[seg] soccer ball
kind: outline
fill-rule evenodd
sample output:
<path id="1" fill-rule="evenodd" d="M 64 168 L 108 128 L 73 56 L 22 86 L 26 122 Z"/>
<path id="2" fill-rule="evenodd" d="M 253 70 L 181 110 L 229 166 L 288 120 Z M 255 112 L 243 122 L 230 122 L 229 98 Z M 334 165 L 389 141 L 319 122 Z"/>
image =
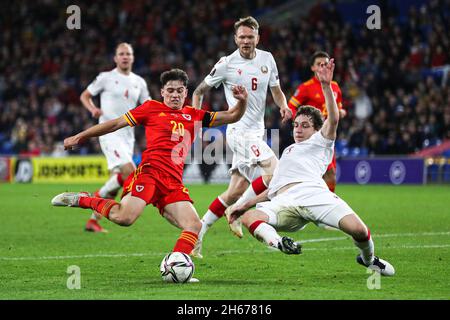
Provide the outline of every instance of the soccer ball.
<path id="1" fill-rule="evenodd" d="M 163 259 L 161 263 L 160 268 L 161 275 L 164 281 L 174 283 L 184 283 L 188 282 L 191 278 L 193 274 L 195 269 L 194 264 L 191 259 L 187 254 L 179 252 L 173 252 L 166 255 Z"/>

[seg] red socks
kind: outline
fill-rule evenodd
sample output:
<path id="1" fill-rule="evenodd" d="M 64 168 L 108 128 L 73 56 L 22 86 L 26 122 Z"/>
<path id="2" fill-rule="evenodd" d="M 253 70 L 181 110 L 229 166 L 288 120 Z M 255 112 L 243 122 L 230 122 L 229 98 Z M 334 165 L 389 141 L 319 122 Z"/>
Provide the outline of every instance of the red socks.
<path id="1" fill-rule="evenodd" d="M 219 218 L 223 216 L 227 207 L 225 207 L 219 199 L 220 198 L 216 198 L 211 204 L 208 209 L 212 212 Z"/>
<path id="2" fill-rule="evenodd" d="M 253 181 L 251 185 L 252 185 L 253 191 L 254 191 L 256 195 L 258 195 L 263 192 L 267 189 L 267 186 L 266 186 L 262 177 L 261 175 L 260 177 L 259 177 Z"/>
<path id="3" fill-rule="evenodd" d="M 173 247 L 173 252 L 180 252 L 188 254 L 190 254 L 193 249 L 198 238 L 198 234 L 188 231 L 183 231 L 180 236 L 176 243 L 174 249 Z"/>
<path id="4" fill-rule="evenodd" d="M 258 221 L 253 222 L 249 227 L 248 229 L 250 233 L 254 236 L 254 232 L 257 227 L 262 223 L 266 223 L 265 222 L 261 220 L 256 220 Z"/>
<path id="5" fill-rule="evenodd" d="M 105 199 L 93 197 L 80 197 L 79 204 L 80 208 L 90 208 L 96 211 L 106 218 L 109 218 L 109 215 L 110 211 L 114 205 L 119 205 L 119 203 L 114 200 L 110 199 Z"/>

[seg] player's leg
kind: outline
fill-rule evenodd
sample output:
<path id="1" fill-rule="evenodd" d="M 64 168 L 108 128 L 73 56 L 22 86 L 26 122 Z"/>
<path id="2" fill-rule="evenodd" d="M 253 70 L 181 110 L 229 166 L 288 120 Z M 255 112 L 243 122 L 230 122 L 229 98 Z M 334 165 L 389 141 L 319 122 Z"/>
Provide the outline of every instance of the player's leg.
<path id="1" fill-rule="evenodd" d="M 360 253 L 357 257 L 357 262 L 362 265 L 376 271 L 385 276 L 393 276 L 395 273 L 395 269 L 390 263 L 374 255 L 374 245 L 370 233 L 370 231 L 367 227 L 356 214 L 350 214 L 343 217 L 339 222 L 340 229 L 353 237 L 355 245 L 360 249 Z"/>
<path id="2" fill-rule="evenodd" d="M 114 136 L 110 137 L 100 137 L 99 141 L 102 151 L 107 159 L 108 169 L 111 173 L 110 177 L 101 188 L 94 193 L 94 196 L 109 199 L 115 199 L 118 192 L 126 179 L 136 168 L 132 159 L 134 145 L 134 141 L 125 141 L 125 139 Z M 85 231 L 100 232 L 107 232 L 97 221 L 102 217 L 95 212 L 93 212 L 85 227 Z"/>
<path id="3" fill-rule="evenodd" d="M 249 230 L 250 234 L 260 241 L 265 243 L 270 247 L 276 248 L 283 252 L 287 254 L 301 254 L 301 247 L 290 238 L 285 236 L 284 237 L 280 236 L 276 230 L 269 222 L 270 218 L 268 214 L 263 211 L 255 209 L 257 210 L 250 210 L 243 214 L 241 220 L 244 226 Z"/>
<path id="4" fill-rule="evenodd" d="M 258 163 L 262 171 L 262 175 L 252 181 L 252 182 L 242 195 L 234 204 L 227 208 L 225 212 L 228 222 L 229 220 L 229 215 L 233 206 L 236 205 L 238 206 L 255 197 L 266 190 L 268 187 L 272 178 L 273 173 L 278 163 L 276 156 L 271 156 L 271 157 Z M 240 219 L 238 219 L 231 223 L 230 224 L 230 228 L 233 233 L 239 237 L 243 236 L 242 228 Z"/>
<path id="5" fill-rule="evenodd" d="M 122 226 L 130 226 L 140 215 L 143 211 L 146 205 L 146 201 L 134 196 L 129 193 L 122 198 L 121 202 L 118 202 L 112 199 L 105 199 L 92 196 L 85 192 L 81 192 L 75 193 L 67 192 L 55 196 L 52 200 L 52 204 L 56 206 L 62 206 L 77 207 L 85 209 L 90 209 L 95 211 L 99 214 L 113 222 Z"/>
<path id="6" fill-rule="evenodd" d="M 104 185 L 98 190 L 94 194 L 94 196 L 107 199 L 115 199 L 119 190 L 122 187 L 125 180 L 135 169 L 134 163 L 126 163 L 118 168 L 112 169 L 110 177 Z M 86 224 L 85 229 L 86 231 L 97 232 L 108 232 L 98 222 L 102 216 L 98 214 L 94 211 Z"/>
<path id="7" fill-rule="evenodd" d="M 242 195 L 233 205 L 240 205 L 249 200 L 255 197 L 266 190 L 272 178 L 273 173 L 278 163 L 278 159 L 274 156 L 270 158 L 260 162 L 259 166 L 262 170 L 262 175 L 255 179 L 245 191 Z"/>
<path id="8" fill-rule="evenodd" d="M 366 264 L 370 264 L 374 258 L 374 244 L 372 239 L 370 235 L 370 231 L 357 215 L 353 213 L 349 213 L 339 220 L 339 229 L 352 237 L 356 246 L 360 249 L 360 253 L 361 257 Z"/>
<path id="9" fill-rule="evenodd" d="M 231 174 L 231 178 L 227 190 L 217 197 L 210 205 L 207 211 L 201 220 L 202 226 L 198 236 L 198 240 L 193 251 L 192 252 L 192 256 L 199 258 L 203 257 L 201 252 L 202 250 L 202 244 L 203 238 L 211 226 L 224 215 L 226 210 L 230 204 L 234 203 L 239 197 L 248 187 L 249 183 L 245 177 L 244 177 L 236 170 Z"/>
<path id="10" fill-rule="evenodd" d="M 113 170 L 111 175 L 107 182 L 95 193 L 96 196 L 104 198 L 115 198 L 115 197 L 122 186 L 127 177 L 136 169 L 135 165 L 131 162 L 128 162 Z"/>
<path id="11" fill-rule="evenodd" d="M 197 241 L 199 232 L 201 231 L 202 224 L 194 207 L 190 201 L 179 201 L 166 205 L 164 208 L 163 216 L 171 223 L 182 230 L 181 234 L 173 249 L 174 252 L 180 252 L 190 254 L 194 247 Z"/>
<path id="12" fill-rule="evenodd" d="M 228 186 L 227 190 L 217 197 L 210 205 L 202 220 L 203 225 L 202 230 L 200 233 L 199 237 L 200 241 L 209 228 L 219 219 L 225 214 L 225 210 L 238 199 L 242 194 L 248 187 L 249 183 L 246 178 L 239 173 L 239 171 L 234 171 L 231 176 L 230 182 Z"/>
<path id="13" fill-rule="evenodd" d="M 114 206 L 106 217 L 111 221 L 119 225 L 124 226 L 131 226 L 143 212 L 147 204 L 143 199 L 133 196 L 128 192 L 122 199 L 118 206 Z"/>

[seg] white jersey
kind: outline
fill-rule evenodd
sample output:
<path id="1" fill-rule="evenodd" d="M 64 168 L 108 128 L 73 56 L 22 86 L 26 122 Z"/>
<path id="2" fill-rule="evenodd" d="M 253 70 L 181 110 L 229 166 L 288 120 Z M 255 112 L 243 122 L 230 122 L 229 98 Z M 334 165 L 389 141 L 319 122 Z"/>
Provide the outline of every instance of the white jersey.
<path id="1" fill-rule="evenodd" d="M 99 119 L 100 123 L 120 117 L 131 109 L 135 108 L 138 104 L 141 104 L 150 98 L 146 83 L 144 79 L 132 72 L 128 75 L 123 75 L 116 68 L 108 72 L 101 72 L 96 78 L 87 88 L 92 96 L 100 95 L 100 107 L 103 113 Z M 134 129 L 128 126 L 114 132 L 101 137 L 99 139 L 106 139 L 112 136 L 134 140 Z"/>
<path id="2" fill-rule="evenodd" d="M 332 159 L 334 147 L 334 140 L 330 140 L 323 137 L 321 132 L 318 131 L 305 141 L 293 144 L 285 149 L 274 172 L 273 177 L 269 185 L 268 198 L 272 199 L 276 192 L 286 185 L 297 182 L 308 183 L 317 183 L 327 189 L 327 186 L 322 177 Z"/>
<path id="3" fill-rule="evenodd" d="M 263 131 L 264 127 L 264 120 L 265 106 L 268 86 L 272 87 L 279 86 L 279 79 L 277 67 L 274 59 L 271 53 L 263 50 L 256 49 L 256 56 L 252 59 L 244 59 L 237 50 L 230 55 L 222 58 L 218 61 L 210 73 L 204 80 L 207 85 L 216 88 L 223 84 L 228 107 L 230 108 L 236 105 L 237 101 L 233 96 L 231 88 L 235 85 L 241 85 L 245 86 L 248 92 L 248 102 L 246 112 L 238 122 L 228 125 L 229 129 L 234 128 Z"/>

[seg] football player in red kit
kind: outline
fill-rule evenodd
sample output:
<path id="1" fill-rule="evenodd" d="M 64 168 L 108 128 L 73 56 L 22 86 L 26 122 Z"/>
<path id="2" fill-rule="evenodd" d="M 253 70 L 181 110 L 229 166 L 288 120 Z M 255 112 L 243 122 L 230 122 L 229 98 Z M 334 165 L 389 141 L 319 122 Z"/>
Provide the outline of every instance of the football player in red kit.
<path id="1" fill-rule="evenodd" d="M 187 94 L 188 75 L 183 71 L 176 68 L 161 74 L 161 94 L 163 102 L 150 100 L 130 111 L 118 118 L 94 126 L 64 140 L 64 147 L 68 149 L 80 144 L 88 138 L 100 136 L 127 126 L 144 125 L 146 130 L 147 147 L 142 156 L 142 161 L 138 168 L 125 181 L 121 202 L 117 202 L 112 199 L 105 199 L 94 197 L 86 192 L 66 192 L 55 196 L 52 200 L 52 205 L 86 208 L 91 209 L 115 223 L 124 226 L 130 226 L 140 216 L 148 204 L 152 204 L 159 209 L 161 215 L 171 223 L 180 228 L 182 232 L 172 251 L 190 254 L 197 240 L 201 226 L 201 222 L 193 205 L 188 190 L 183 184 L 182 178 L 184 163 L 196 134 L 200 127 L 218 126 L 238 121 L 245 112 L 247 101 L 247 90 L 242 86 L 234 86 L 233 95 L 237 101 L 236 106 L 226 111 L 212 112 L 197 109 L 183 105 Z"/>

